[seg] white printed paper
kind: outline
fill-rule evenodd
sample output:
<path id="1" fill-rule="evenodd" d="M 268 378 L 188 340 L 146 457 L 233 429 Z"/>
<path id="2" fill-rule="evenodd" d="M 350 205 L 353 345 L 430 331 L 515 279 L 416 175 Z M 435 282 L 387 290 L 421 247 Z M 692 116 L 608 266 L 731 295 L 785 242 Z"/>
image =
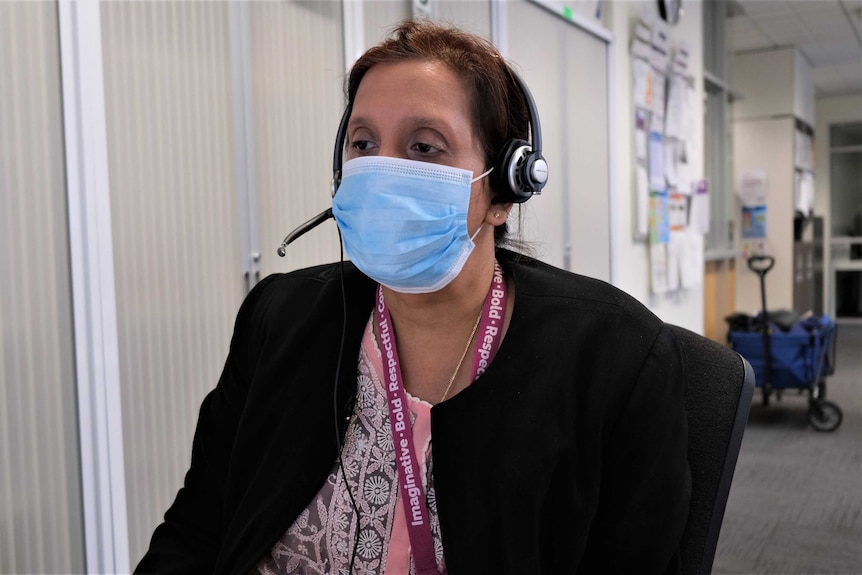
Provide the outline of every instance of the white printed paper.
<path id="1" fill-rule="evenodd" d="M 652 95 L 652 68 L 647 61 L 636 58 L 632 62 L 632 66 L 634 77 L 634 82 L 633 95 L 635 106 L 644 109 L 650 109 L 652 105 L 651 97 Z"/>
<path id="2" fill-rule="evenodd" d="M 647 112 L 642 110 L 636 110 L 635 117 L 635 143 L 636 159 L 640 161 L 646 162 L 648 157 L 648 136 L 649 130 L 647 122 Z"/>
<path id="3" fill-rule="evenodd" d="M 666 124 L 665 131 L 665 137 L 677 138 L 684 139 L 687 135 L 685 128 L 685 123 L 687 99 L 686 86 L 685 80 L 681 76 L 674 74 L 669 77 L 668 84 L 665 120 Z"/>
<path id="4" fill-rule="evenodd" d="M 690 229 L 683 233 L 683 250 L 680 259 L 680 269 L 681 283 L 683 288 L 690 288 L 702 283 L 705 271 L 704 266 L 704 239 L 702 235 Z"/>
<path id="5" fill-rule="evenodd" d="M 682 254 L 684 247 L 684 232 L 678 231 L 671 231 L 669 241 L 667 245 L 667 287 L 668 291 L 674 291 L 680 288 L 680 270 Z"/>
<path id="6" fill-rule="evenodd" d="M 691 198 L 689 221 L 689 228 L 694 232 L 701 234 L 705 234 L 709 233 L 710 225 L 710 201 L 708 191 L 708 185 L 706 180 L 701 180 Z"/>
<path id="7" fill-rule="evenodd" d="M 738 193 L 743 206 L 761 206 L 766 204 L 767 188 L 768 184 L 766 171 L 761 169 L 746 170 L 741 176 Z"/>
<path id="8" fill-rule="evenodd" d="M 649 182 L 650 190 L 655 191 L 663 191 L 665 188 L 665 179 L 662 137 L 660 133 L 651 130 L 649 137 Z"/>
<path id="9" fill-rule="evenodd" d="M 676 157 L 676 142 L 674 141 L 665 139 L 663 143 L 664 171 L 665 179 L 669 188 L 676 188 L 678 185 L 678 177 Z"/>
<path id="10" fill-rule="evenodd" d="M 637 214 L 636 231 L 637 237 L 645 237 L 649 231 L 649 186 L 648 175 L 645 167 L 637 164 L 636 171 L 636 196 Z"/>
<path id="11" fill-rule="evenodd" d="M 668 292 L 667 281 L 667 267 L 666 244 L 660 243 L 650 244 L 651 289 L 654 294 L 662 294 Z"/>

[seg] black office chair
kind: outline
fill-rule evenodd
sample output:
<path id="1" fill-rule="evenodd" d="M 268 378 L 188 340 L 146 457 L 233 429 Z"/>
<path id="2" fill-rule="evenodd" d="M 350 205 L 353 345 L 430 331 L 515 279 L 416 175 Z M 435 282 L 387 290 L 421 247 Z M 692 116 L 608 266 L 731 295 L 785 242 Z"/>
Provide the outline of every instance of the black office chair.
<path id="1" fill-rule="evenodd" d="M 688 521 L 681 544 L 681 556 L 684 575 L 708 575 L 711 571 L 731 484 L 754 391 L 755 377 L 750 364 L 738 354 L 730 349 L 683 328 L 672 326 L 682 347 L 685 365 L 686 389 L 686 405 L 689 439 L 688 458 L 692 476 L 692 494 Z"/>

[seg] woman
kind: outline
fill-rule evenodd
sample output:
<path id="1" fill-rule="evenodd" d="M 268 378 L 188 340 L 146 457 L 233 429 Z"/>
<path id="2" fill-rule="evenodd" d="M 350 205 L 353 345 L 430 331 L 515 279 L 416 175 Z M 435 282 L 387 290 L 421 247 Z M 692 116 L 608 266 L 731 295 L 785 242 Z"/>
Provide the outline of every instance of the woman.
<path id="1" fill-rule="evenodd" d="M 687 516 L 689 485 L 680 357 L 670 330 L 635 300 L 606 284 L 557 269 L 498 247 L 505 238 L 510 203 L 496 158 L 509 139 L 527 139 L 529 114 L 516 78 L 493 47 L 480 38 L 426 22 L 407 21 L 387 41 L 362 56 L 349 74 L 346 164 L 332 207 L 352 263 L 322 266 L 267 278 L 250 293 L 239 313 L 227 363 L 218 385 L 203 402 L 187 478 L 138 568 L 138 572 L 299 573 L 671 573 L 679 570 L 678 544 Z"/>

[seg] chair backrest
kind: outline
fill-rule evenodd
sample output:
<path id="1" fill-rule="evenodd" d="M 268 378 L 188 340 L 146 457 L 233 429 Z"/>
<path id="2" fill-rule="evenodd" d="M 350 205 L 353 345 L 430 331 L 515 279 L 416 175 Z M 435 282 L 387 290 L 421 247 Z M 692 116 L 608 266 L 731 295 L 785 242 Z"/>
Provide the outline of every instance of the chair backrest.
<path id="1" fill-rule="evenodd" d="M 672 326 L 682 347 L 686 382 L 686 406 L 689 438 L 688 459 L 692 477 L 692 494 L 688 521 L 681 544 L 681 557 L 684 575 L 705 575 L 711 572 L 721 526 L 754 390 L 754 373 L 749 363 L 737 353 L 726 347 L 678 326 Z"/>

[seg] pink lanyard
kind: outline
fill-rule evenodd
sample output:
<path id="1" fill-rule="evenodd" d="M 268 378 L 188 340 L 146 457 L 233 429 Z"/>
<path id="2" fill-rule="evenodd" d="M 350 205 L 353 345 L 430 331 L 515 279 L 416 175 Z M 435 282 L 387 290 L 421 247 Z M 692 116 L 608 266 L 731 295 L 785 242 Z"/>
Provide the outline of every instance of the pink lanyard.
<path id="1" fill-rule="evenodd" d="M 382 350 L 387 401 L 403 506 L 417 575 L 439 574 L 424 490 L 407 412 L 407 401 L 396 346 L 391 327 L 391 317 L 383 297 L 382 287 L 378 287 L 377 304 L 374 309 Z M 500 265 L 496 261 L 492 284 L 484 302 L 473 360 L 472 382 L 485 371 L 499 348 L 507 297 L 506 285 Z"/>

